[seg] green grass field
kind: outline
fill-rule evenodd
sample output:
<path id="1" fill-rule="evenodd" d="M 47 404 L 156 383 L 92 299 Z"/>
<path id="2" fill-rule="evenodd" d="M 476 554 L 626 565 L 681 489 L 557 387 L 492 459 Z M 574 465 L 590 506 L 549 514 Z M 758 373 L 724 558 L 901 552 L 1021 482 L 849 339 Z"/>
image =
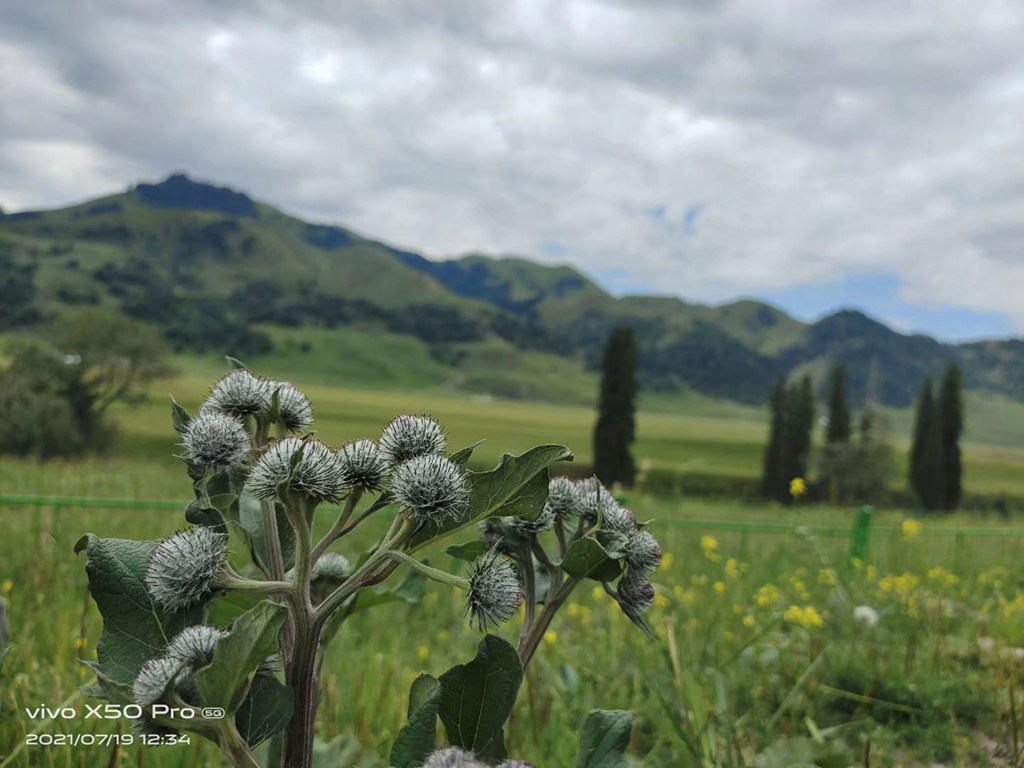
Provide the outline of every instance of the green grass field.
<path id="1" fill-rule="evenodd" d="M 637 493 L 627 499 L 641 519 L 649 519 L 668 556 L 656 579 L 658 594 L 650 619 L 656 636 L 646 639 L 602 593 L 586 585 L 558 618 L 526 680 L 509 727 L 510 750 L 544 768 L 572 765 L 578 729 L 591 707 L 633 709 L 639 718 L 631 746 L 638 766 L 752 766 L 759 752 L 779 738 L 825 728 L 860 752 L 869 744 L 870 765 L 1009 765 L 1014 744 L 1024 743 L 1020 677 L 1024 667 L 1024 535 L 1010 521 L 960 513 L 903 529 L 909 511 L 879 510 L 865 561 L 847 561 L 852 510 L 798 506 L 794 508 L 652 497 Z M 92 658 L 102 626 L 87 590 L 83 561 L 71 551 L 82 533 L 151 540 L 182 527 L 182 514 L 172 511 L 57 508 L 7 504 L 0 509 L 0 590 L 8 604 L 12 642 L 0 672 L 0 766 L 150 766 L 165 768 L 219 764 L 211 747 L 24 747 L 25 734 L 103 732 L 112 724 L 32 721 L 24 709 L 72 700 L 89 675 L 77 661 Z M 433 583 L 420 605 L 385 605 L 347 625 L 327 660 L 319 729 L 324 738 L 340 737 L 346 748 L 344 765 L 377 766 L 404 720 L 407 686 L 421 670 L 436 674 L 471 657 L 480 634 L 467 628 L 459 596 Z M 317 407 L 317 428 L 328 443 L 375 435 L 398 412 L 430 412 L 446 425 L 454 448 L 486 437 L 476 456 L 484 464 L 543 442 L 564 442 L 588 462 L 593 413 L 588 407 L 481 399 L 434 390 L 408 393 L 314 386 L 305 387 Z M 138 409 L 119 411 L 123 439 L 109 456 L 72 462 L 0 461 L 0 493 L 188 500 L 191 485 L 176 459 L 166 400 L 156 396 Z M 765 427 L 757 411 L 703 401 L 680 413 L 662 400 L 640 415 L 636 455 L 656 467 L 742 477 L 757 476 Z M 974 432 L 965 448 L 967 491 L 1023 494 L 1022 450 L 1002 438 L 985 444 Z M 211 378 L 192 375 L 159 384 L 194 411 Z M 881 618 L 872 629 L 852 618 L 855 606 L 870 605 Z M 354 543 L 366 547 L 385 521 L 372 519 Z M 459 571 L 449 556 L 434 552 L 434 564 Z M 765 521 L 788 526 L 784 533 L 758 530 Z M 822 529 L 810 537 L 793 533 L 798 525 Z M 964 525 L 986 530 L 956 535 Z M 515 637 L 515 619 L 501 634 Z"/>

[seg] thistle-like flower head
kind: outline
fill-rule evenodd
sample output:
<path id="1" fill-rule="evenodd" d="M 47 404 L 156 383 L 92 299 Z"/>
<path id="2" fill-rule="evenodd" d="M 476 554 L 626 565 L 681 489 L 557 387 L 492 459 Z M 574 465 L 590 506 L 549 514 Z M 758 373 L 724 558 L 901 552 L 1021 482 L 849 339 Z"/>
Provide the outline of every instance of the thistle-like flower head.
<path id="1" fill-rule="evenodd" d="M 551 479 L 549 483 L 548 495 L 545 507 L 556 519 L 564 521 L 580 513 L 578 496 L 580 487 L 567 477 L 560 476 Z"/>
<path id="2" fill-rule="evenodd" d="M 181 442 L 185 450 L 185 458 L 194 463 L 219 469 L 235 467 L 242 463 L 249 449 L 249 435 L 242 422 L 237 418 L 226 412 L 208 408 L 199 412 L 191 421 Z"/>
<path id="3" fill-rule="evenodd" d="M 310 400 L 302 391 L 289 382 L 272 381 L 270 385 L 272 399 L 275 391 L 278 402 L 277 415 L 286 429 L 291 432 L 298 432 L 308 428 L 313 421 L 313 413 Z"/>
<path id="4" fill-rule="evenodd" d="M 476 559 L 472 565 L 469 579 L 470 586 L 467 598 L 467 612 L 470 616 L 470 623 L 475 622 L 481 631 L 485 631 L 489 623 L 497 624 L 506 622 L 514 613 L 522 601 L 523 592 L 516 568 L 513 562 L 492 550 Z"/>
<path id="5" fill-rule="evenodd" d="M 449 517 L 455 517 L 464 510 L 468 502 L 469 491 L 466 478 L 461 469 L 445 457 L 435 454 L 416 456 L 400 464 L 393 474 L 391 492 L 400 507 L 421 522 L 437 523 Z"/>
<path id="6" fill-rule="evenodd" d="M 652 534 L 645 530 L 636 530 L 628 535 L 625 563 L 630 574 L 642 580 L 648 580 L 659 568 L 662 558 L 662 550 L 659 544 Z"/>
<path id="7" fill-rule="evenodd" d="M 585 522 L 592 525 L 597 522 L 599 515 L 607 518 L 610 510 L 614 510 L 619 507 L 618 503 L 609 491 L 593 476 L 577 482 L 577 506 Z"/>
<path id="8" fill-rule="evenodd" d="M 249 489 L 259 498 L 272 498 L 276 496 L 278 487 L 287 481 L 290 488 L 295 492 L 320 501 L 336 502 L 344 489 L 346 478 L 337 455 L 319 440 L 305 440 L 295 437 L 288 437 L 272 443 L 257 459 L 248 480 Z M 293 469 L 292 465 L 293 457 L 301 448 L 302 454 Z"/>
<path id="9" fill-rule="evenodd" d="M 379 491 L 382 487 L 386 477 L 389 463 L 381 456 L 375 441 L 364 439 L 345 444 L 338 451 L 338 458 L 346 477 L 346 482 L 349 487 L 371 492 Z"/>
<path id="10" fill-rule="evenodd" d="M 168 645 L 166 653 L 168 657 L 178 658 L 186 666 L 194 670 L 205 666 L 212 662 L 214 651 L 218 642 L 229 634 L 215 627 L 203 625 L 197 625 L 186 628 L 173 638 Z"/>
<path id="11" fill-rule="evenodd" d="M 145 579 L 147 591 L 156 603 L 168 610 L 177 610 L 199 601 L 210 592 L 211 583 L 220 570 L 226 558 L 228 537 L 207 527 L 198 527 L 179 532 L 159 542 L 151 554 Z"/>
<path id="12" fill-rule="evenodd" d="M 439 423 L 430 417 L 405 414 L 397 417 L 384 428 L 379 444 L 381 457 L 390 465 L 396 465 L 413 458 L 433 454 L 441 454 L 446 446 L 446 437 Z"/>
<path id="13" fill-rule="evenodd" d="M 175 682 L 185 667 L 184 663 L 180 658 L 168 656 L 161 656 L 149 660 L 142 665 L 133 683 L 133 696 L 137 704 L 143 707 L 148 707 L 160 701 Z"/>
<path id="14" fill-rule="evenodd" d="M 628 536 L 637 531 L 637 520 L 633 512 L 627 508 L 615 502 L 613 505 L 608 505 L 602 510 L 603 514 L 603 520 L 602 525 L 603 529 L 617 532 Z"/>
<path id="15" fill-rule="evenodd" d="M 644 580 L 627 573 L 619 582 L 617 589 L 618 602 L 623 612 L 634 621 L 638 621 L 649 608 L 653 602 L 655 594 L 653 586 Z"/>
<path id="16" fill-rule="evenodd" d="M 485 768 L 484 764 L 476 760 L 472 754 L 457 747 L 445 747 L 437 750 L 430 754 L 421 768 Z"/>
<path id="17" fill-rule="evenodd" d="M 514 516 L 506 516 L 501 518 L 502 522 L 510 531 L 525 537 L 538 534 L 550 529 L 555 524 L 555 516 L 548 505 L 545 505 L 540 514 L 535 520 L 530 521 L 520 517 Z"/>
<path id="18" fill-rule="evenodd" d="M 312 569 L 312 579 L 345 580 L 352 572 L 352 568 L 348 559 L 343 555 L 336 553 L 329 552 L 324 554 L 317 560 Z"/>
<path id="19" fill-rule="evenodd" d="M 220 378 L 213 386 L 208 402 L 213 406 L 220 410 L 238 417 L 244 417 L 264 410 L 269 407 L 273 393 L 273 384 L 268 380 L 257 376 L 245 369 L 239 369 L 231 372 Z"/>

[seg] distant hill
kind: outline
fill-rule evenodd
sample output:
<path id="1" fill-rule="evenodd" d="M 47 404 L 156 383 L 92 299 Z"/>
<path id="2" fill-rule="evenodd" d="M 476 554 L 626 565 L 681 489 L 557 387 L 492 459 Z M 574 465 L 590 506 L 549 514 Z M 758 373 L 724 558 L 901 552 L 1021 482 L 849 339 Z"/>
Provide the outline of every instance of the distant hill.
<path id="1" fill-rule="evenodd" d="M 812 324 L 801 323 L 775 308 L 750 299 L 716 307 L 648 295 L 614 298 L 574 268 L 478 254 L 437 262 L 339 227 L 304 222 L 240 192 L 175 175 L 157 184 L 140 183 L 125 192 L 59 210 L 0 214 L 0 329 L 29 329 L 77 306 L 102 306 L 160 328 L 173 346 L 182 351 L 216 351 L 251 357 L 269 353 L 276 340 L 303 329 L 344 329 L 345 333 L 410 337 L 425 348 L 449 385 L 476 391 L 545 396 L 529 382 L 540 370 L 580 373 L 596 368 L 605 338 L 615 325 L 631 325 L 638 333 L 642 385 L 661 392 L 685 389 L 746 403 L 763 403 L 775 378 L 794 371 L 811 373 L 820 382 L 834 361 L 847 364 L 853 399 L 860 404 L 869 396 L 887 406 L 910 405 L 925 376 L 936 376 L 953 360 L 963 364 L 966 386 L 1024 399 L 1024 341 L 1011 340 L 952 345 L 921 335 L 903 335 L 857 311 L 843 310 Z"/>

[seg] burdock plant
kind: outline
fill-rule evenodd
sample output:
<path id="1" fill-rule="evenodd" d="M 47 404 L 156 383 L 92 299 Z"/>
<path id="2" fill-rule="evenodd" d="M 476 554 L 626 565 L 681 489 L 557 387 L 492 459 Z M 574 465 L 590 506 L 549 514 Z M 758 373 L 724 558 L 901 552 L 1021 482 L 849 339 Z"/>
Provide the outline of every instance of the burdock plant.
<path id="1" fill-rule="evenodd" d="M 189 732 L 217 742 L 228 765 L 257 767 L 256 746 L 264 767 L 309 768 L 312 763 L 320 679 L 325 647 L 362 608 L 393 599 L 416 600 L 409 581 L 429 578 L 463 591 L 468 622 L 482 630 L 511 620 L 525 604 L 517 648 L 495 635 L 485 635 L 475 658 L 436 677 L 421 674 L 410 693 L 409 722 L 399 733 L 389 757 L 393 767 L 498 765 L 519 768 L 529 764 L 507 759 L 503 731 L 524 674 L 556 613 L 585 578 L 600 582 L 629 618 L 646 630 L 643 614 L 655 594 L 649 581 L 660 563 L 661 549 L 650 533 L 597 482 L 549 478 L 550 465 L 573 458 L 563 445 L 540 445 L 518 456 L 505 455 L 489 472 L 465 469 L 475 445 L 450 453 L 442 425 L 425 415 L 400 415 L 384 428 L 379 440 L 359 439 L 334 449 L 304 431 L 313 423 L 313 405 L 293 384 L 265 379 L 232 360 L 233 370 L 215 384 L 194 417 L 172 401 L 172 417 L 195 498 L 185 509 L 186 528 L 158 542 L 83 537 L 76 551 L 86 550 L 89 587 L 105 622 L 89 693 L 138 712 L 137 731 L 156 736 Z M 605 754 L 616 766 L 629 739 L 630 713 L 595 710 L 584 725 L 582 749 L 590 761 Z M 438 540 L 478 526 L 482 539 L 447 548 L 449 553 L 468 563 L 461 574 L 429 567 L 420 553 Z M 370 517 L 390 519 L 388 530 L 368 552 L 341 554 L 347 536 Z M 329 517 L 327 532 L 317 539 L 313 521 Z M 440 718 L 449 744 L 436 744 L 436 719 Z M 387 581 L 402 568 L 405 581 L 391 588 Z"/>

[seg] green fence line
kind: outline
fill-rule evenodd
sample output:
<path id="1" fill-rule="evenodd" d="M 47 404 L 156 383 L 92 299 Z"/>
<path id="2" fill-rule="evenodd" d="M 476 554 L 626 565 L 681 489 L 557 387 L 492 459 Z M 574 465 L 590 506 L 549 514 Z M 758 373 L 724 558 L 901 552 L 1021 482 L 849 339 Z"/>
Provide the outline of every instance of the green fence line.
<path id="1" fill-rule="evenodd" d="M 152 509 L 184 509 L 189 501 L 121 498 L 45 496 L 26 494 L 0 494 L 0 505 L 45 506 L 59 508 Z M 686 529 L 724 532 L 786 534 L 795 534 L 799 528 L 814 535 L 831 536 L 851 536 L 851 526 L 836 526 L 798 525 L 766 522 L 749 522 L 721 520 L 660 519 L 654 522 L 657 527 L 667 526 Z M 925 524 L 921 527 L 920 536 L 1014 536 L 1024 536 L 1024 527 L 954 527 Z M 901 530 L 899 525 L 877 524 L 868 522 L 871 532 L 889 532 Z"/>

